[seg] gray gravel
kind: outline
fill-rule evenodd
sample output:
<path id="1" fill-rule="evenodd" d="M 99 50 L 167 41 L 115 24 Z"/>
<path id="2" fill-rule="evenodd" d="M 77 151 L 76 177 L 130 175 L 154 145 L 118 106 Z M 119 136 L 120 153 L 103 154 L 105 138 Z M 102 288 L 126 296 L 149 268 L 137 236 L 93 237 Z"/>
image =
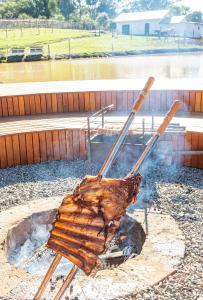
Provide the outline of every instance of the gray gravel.
<path id="1" fill-rule="evenodd" d="M 152 203 L 154 208 L 170 214 L 176 219 L 186 239 L 186 252 L 184 260 L 175 274 L 162 282 L 138 295 L 131 297 L 127 299 L 145 299 L 156 300 L 161 299 L 194 300 L 199 298 L 203 293 L 203 241 L 202 237 L 203 229 L 203 170 L 179 167 L 155 167 L 151 165 L 147 172 L 145 171 L 141 195 L 140 198 L 143 202 L 146 199 Z M 20 166 L 5 170 L 0 170 L 0 193 L 1 197 L 0 204 L 0 209 L 4 210 L 9 207 L 23 203 L 37 198 L 64 195 L 72 190 L 85 174 L 97 174 L 98 166 L 81 161 L 73 162 L 65 162 L 51 162 L 38 165 L 28 166 Z M 122 172 L 118 168 L 115 172 L 121 176 Z"/>

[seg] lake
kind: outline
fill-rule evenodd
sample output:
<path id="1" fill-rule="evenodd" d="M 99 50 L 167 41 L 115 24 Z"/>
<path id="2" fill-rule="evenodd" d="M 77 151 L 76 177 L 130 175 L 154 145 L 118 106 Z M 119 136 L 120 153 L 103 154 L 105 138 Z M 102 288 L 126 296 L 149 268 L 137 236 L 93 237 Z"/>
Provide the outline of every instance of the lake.
<path id="1" fill-rule="evenodd" d="M 157 78 L 203 78 L 203 54 L 182 54 L 178 55 L 166 55 L 148 56 L 126 57 L 82 59 L 72 60 L 55 60 L 34 62 L 10 63 L 0 64 L 0 82 L 5 83 L 54 81 L 75 80 L 111 79 L 124 79 L 145 78 L 149 76 L 154 76 Z"/>

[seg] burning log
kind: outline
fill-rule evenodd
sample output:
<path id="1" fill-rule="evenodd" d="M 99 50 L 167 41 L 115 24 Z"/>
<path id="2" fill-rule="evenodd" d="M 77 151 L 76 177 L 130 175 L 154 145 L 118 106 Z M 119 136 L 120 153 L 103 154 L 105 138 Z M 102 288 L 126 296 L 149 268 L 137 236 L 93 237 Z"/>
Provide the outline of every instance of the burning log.
<path id="1" fill-rule="evenodd" d="M 135 201 L 141 180 L 140 174 L 133 174 L 123 179 L 113 179 L 103 178 L 108 171 L 123 141 L 134 118 L 135 114 L 141 107 L 154 81 L 154 78 L 149 78 L 148 82 L 140 94 L 124 126 L 112 148 L 97 177 L 86 177 L 76 189 L 73 194 L 66 197 L 59 209 L 58 215 L 54 224 L 50 238 L 47 244 L 51 249 L 56 250 L 57 254 L 48 271 L 34 299 L 39 300 L 42 296 L 46 287 L 62 256 L 64 256 L 75 264 L 66 278 L 61 288 L 54 299 L 60 299 L 76 274 L 77 270 L 77 266 L 85 271 L 86 274 L 90 274 L 92 270 L 98 263 L 98 255 L 103 253 L 107 246 L 108 241 L 112 239 L 119 225 L 121 217 L 124 215 L 126 209 L 131 202 Z"/>

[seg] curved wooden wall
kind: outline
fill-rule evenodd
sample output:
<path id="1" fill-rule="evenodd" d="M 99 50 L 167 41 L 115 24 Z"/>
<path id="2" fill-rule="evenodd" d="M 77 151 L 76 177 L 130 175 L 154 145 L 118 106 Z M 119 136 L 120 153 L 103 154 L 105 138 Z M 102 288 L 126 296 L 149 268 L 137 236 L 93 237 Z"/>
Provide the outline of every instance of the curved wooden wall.
<path id="1" fill-rule="evenodd" d="M 60 130 L 54 130 L 34 132 L 14 134 L 12 135 L 4 135 L 0 136 L 0 167 L 3 168 L 12 167 L 21 164 L 31 164 L 54 160 L 73 160 L 78 159 L 87 160 L 86 131 L 81 129 L 62 129 Z M 179 150 L 203 150 L 203 132 L 186 132 L 184 133 L 177 133 L 173 134 L 169 133 L 164 134 L 161 140 L 164 141 L 168 141 L 172 143 L 174 151 Z M 175 162 L 179 164 L 183 164 L 190 167 L 203 168 L 203 155 L 175 155 Z"/>
<path id="2" fill-rule="evenodd" d="M 86 135 L 85 130 L 71 129 L 61 130 L 53 130 L 36 132 L 22 133 L 4 136 L 0 136 L 0 168 L 12 167 L 21 164 L 29 164 L 38 163 L 51 160 L 64 160 L 87 159 L 86 140 Z"/>
<path id="3" fill-rule="evenodd" d="M 108 91 L 86 92 L 76 92 L 45 94 L 38 94 L 0 97 L 0 117 L 18 116 L 57 113 L 78 112 L 92 112 L 110 104 L 114 104 L 116 111 L 121 111 L 125 112 L 131 109 L 133 103 L 140 91 L 129 91 Z M 146 113 L 166 112 L 169 108 L 175 99 L 179 99 L 183 101 L 182 112 L 203 112 L 203 91 L 169 91 L 165 90 L 163 91 L 151 91 L 151 92 L 142 109 L 141 112 Z"/>

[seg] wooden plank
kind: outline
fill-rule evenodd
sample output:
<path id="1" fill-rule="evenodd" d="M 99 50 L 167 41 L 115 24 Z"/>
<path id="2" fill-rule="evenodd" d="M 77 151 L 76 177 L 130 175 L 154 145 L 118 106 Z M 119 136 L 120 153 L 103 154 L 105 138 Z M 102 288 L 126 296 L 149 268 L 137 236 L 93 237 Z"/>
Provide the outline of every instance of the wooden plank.
<path id="1" fill-rule="evenodd" d="M 117 95 L 116 91 L 112 91 L 112 104 L 114 105 L 114 109 L 117 110 Z"/>
<path id="2" fill-rule="evenodd" d="M 93 112 L 96 110 L 96 104 L 95 93 L 94 92 L 90 92 L 90 111 Z"/>
<path id="3" fill-rule="evenodd" d="M 19 97 L 15 96 L 13 98 L 13 104 L 14 116 L 19 116 L 20 115 L 19 108 L 19 103 L 18 98 Z"/>
<path id="4" fill-rule="evenodd" d="M 60 130 L 59 133 L 59 137 L 60 153 L 60 159 L 62 160 L 66 160 L 67 156 L 66 143 L 66 131 L 64 130 Z"/>
<path id="5" fill-rule="evenodd" d="M 26 133 L 26 142 L 27 156 L 27 160 L 28 164 L 32 164 L 34 163 L 33 148 L 33 138 L 32 133 Z"/>
<path id="6" fill-rule="evenodd" d="M 27 154 L 26 143 L 26 139 L 25 134 L 19 134 L 19 142 L 20 154 L 20 158 L 21 164 L 27 164 Z"/>
<path id="7" fill-rule="evenodd" d="M 191 132 L 186 132 L 185 134 L 185 138 L 184 149 L 187 150 L 191 150 L 192 148 L 192 137 Z M 189 167 L 190 167 L 192 163 L 191 156 L 192 155 L 186 155 L 184 161 L 184 165 L 188 166 Z"/>
<path id="8" fill-rule="evenodd" d="M 8 117 L 8 109 L 7 98 L 6 97 L 2 97 L 2 113 L 3 117 Z"/>
<path id="9" fill-rule="evenodd" d="M 161 91 L 160 94 L 161 111 L 165 113 L 166 112 L 168 111 L 167 104 L 167 92 L 165 91 Z M 171 96 L 172 98 L 172 95 Z"/>
<path id="10" fill-rule="evenodd" d="M 33 135 L 33 157 L 34 163 L 40 163 L 40 147 L 39 140 L 39 136 L 38 132 L 34 132 Z"/>
<path id="11" fill-rule="evenodd" d="M 39 137 L 40 153 L 40 161 L 42 162 L 47 161 L 47 152 L 46 143 L 46 139 L 45 132 L 39 132 Z"/>
<path id="12" fill-rule="evenodd" d="M 180 152 L 180 150 L 184 150 L 185 146 L 185 140 L 184 133 L 180 133 L 182 134 L 179 134 L 178 139 L 178 143 L 177 148 Z M 185 159 L 184 155 L 180 155 L 178 159 L 180 164 L 182 165 L 184 163 L 184 159 Z"/>
<path id="13" fill-rule="evenodd" d="M 90 110 L 90 96 L 89 92 L 85 92 L 85 112 L 89 112 Z"/>
<path id="14" fill-rule="evenodd" d="M 35 115 L 36 114 L 36 110 L 35 103 L 34 95 L 30 95 L 30 111 L 31 115 Z"/>
<path id="15" fill-rule="evenodd" d="M 2 106 L 2 97 L 0 97 L 0 117 L 4 116 L 3 115 Z"/>
<path id="16" fill-rule="evenodd" d="M 78 93 L 73 93 L 73 108 L 74 112 L 79 112 L 79 98 Z"/>
<path id="17" fill-rule="evenodd" d="M 203 132 L 201 132 L 200 134 L 199 132 L 198 139 L 198 148 L 199 150 L 203 150 Z M 202 169 L 203 169 L 203 155 L 199 155 L 201 156 L 198 156 L 198 167 Z"/>
<path id="18" fill-rule="evenodd" d="M 128 91 L 123 91 L 122 95 L 123 99 L 123 111 L 126 112 L 127 112 L 128 103 L 127 92 Z"/>
<path id="19" fill-rule="evenodd" d="M 79 95 L 79 110 L 80 112 L 84 112 L 85 110 L 85 94 L 82 92 L 80 92 Z"/>
<path id="20" fill-rule="evenodd" d="M 5 136 L 1 136 L 0 139 L 0 158 L 1 168 L 6 168 L 8 165 L 7 161 L 6 146 Z"/>
<path id="21" fill-rule="evenodd" d="M 42 114 L 46 114 L 47 113 L 47 109 L 46 96 L 45 94 L 41 94 L 40 96 L 41 108 L 41 112 Z"/>
<path id="22" fill-rule="evenodd" d="M 183 92 L 184 104 L 184 109 L 185 107 L 184 111 L 190 112 L 191 111 L 190 108 L 191 110 L 190 103 L 190 95 L 189 90 L 188 92 L 187 90 Z"/>
<path id="23" fill-rule="evenodd" d="M 40 95 L 35 95 L 35 102 L 36 114 L 41 114 L 41 106 Z"/>
<path id="24" fill-rule="evenodd" d="M 133 91 L 128 91 L 127 94 L 127 110 L 130 111 L 131 111 L 134 103 L 134 100 Z"/>
<path id="25" fill-rule="evenodd" d="M 192 150 L 198 150 L 198 133 L 194 132 L 190 133 L 192 134 Z M 197 155 L 193 155 L 192 158 L 192 167 L 197 168 L 198 168 L 198 157 Z"/>
<path id="26" fill-rule="evenodd" d="M 80 159 L 85 160 L 87 159 L 87 155 L 86 140 L 86 134 L 85 130 L 80 130 L 79 133 L 79 138 L 80 142 L 79 146 L 80 152 L 80 156 L 79 154 Z"/>
<path id="27" fill-rule="evenodd" d="M 112 92 L 111 91 L 107 91 L 106 94 L 106 105 L 108 106 L 112 104 Z"/>
<path id="28" fill-rule="evenodd" d="M 10 167 L 14 166 L 14 161 L 13 148 L 12 139 L 11 135 L 9 135 L 5 137 L 6 147 L 7 162 L 7 166 Z"/>
<path id="29" fill-rule="evenodd" d="M 189 99 L 190 103 L 190 106 L 189 111 L 191 112 L 195 112 L 195 106 L 196 96 L 196 92 L 194 91 L 190 91 L 189 93 L 190 101 Z"/>
<path id="30" fill-rule="evenodd" d="M 13 101 L 12 97 L 7 97 L 7 102 L 8 110 L 8 114 L 9 116 L 13 116 L 14 115 L 13 102 Z"/>
<path id="31" fill-rule="evenodd" d="M 63 105 L 63 94 L 59 93 L 58 95 L 57 93 L 57 99 L 58 111 L 59 113 L 63 113 L 64 112 Z"/>
<path id="32" fill-rule="evenodd" d="M 20 164 L 21 161 L 20 156 L 20 151 L 19 138 L 17 134 L 12 136 L 13 150 L 13 156 L 14 164 L 15 166 Z"/>
<path id="33" fill-rule="evenodd" d="M 73 155 L 73 138 L 72 129 L 67 129 L 66 132 L 66 142 L 67 156 L 67 160 L 73 160 L 74 156 Z"/>
<path id="34" fill-rule="evenodd" d="M 47 154 L 47 158 L 49 162 L 50 159 L 50 161 L 54 159 L 53 148 L 52 132 L 51 131 L 47 131 L 45 132 L 46 138 Z"/>
<path id="35" fill-rule="evenodd" d="M 30 96 L 29 95 L 25 95 L 24 97 L 25 111 L 25 115 L 30 115 L 31 114 L 30 105 Z M 19 108 L 18 109 L 19 111 Z"/>
<path id="36" fill-rule="evenodd" d="M 46 94 L 45 97 L 46 97 L 46 101 L 47 113 L 52 113 L 53 112 L 52 107 L 52 95 L 50 94 Z"/>
<path id="37" fill-rule="evenodd" d="M 54 92 L 51 96 L 52 102 L 52 111 L 53 113 L 57 113 L 58 112 L 57 99 L 56 95 Z"/>
<path id="38" fill-rule="evenodd" d="M 72 129 L 73 139 L 73 155 L 74 159 L 79 159 L 80 157 L 80 143 L 79 134 L 79 130 L 74 129 L 73 131 Z"/>
<path id="39" fill-rule="evenodd" d="M 24 96 L 20 96 L 18 97 L 19 101 L 19 115 L 23 116 L 24 114 L 25 116 L 25 109 Z"/>
<path id="40" fill-rule="evenodd" d="M 117 99 L 117 111 L 123 111 L 123 100 L 122 91 L 117 91 L 117 95 L 116 93 L 117 97 L 116 96 Z"/>
<path id="41" fill-rule="evenodd" d="M 199 111 L 203 112 L 203 92 L 202 90 L 201 101 L 201 110 Z"/>
<path id="42" fill-rule="evenodd" d="M 101 91 L 101 96 L 100 100 L 101 104 L 101 108 L 105 107 L 106 105 L 106 93 L 103 91 Z"/>
<path id="43" fill-rule="evenodd" d="M 200 91 L 196 91 L 195 107 L 195 112 L 201 112 L 201 106 L 202 96 L 202 92 Z"/>
<path id="44" fill-rule="evenodd" d="M 63 93 L 62 98 L 63 96 L 63 110 L 64 112 L 68 112 L 69 111 L 68 104 L 68 94 L 67 93 Z"/>
<path id="45" fill-rule="evenodd" d="M 60 160 L 60 154 L 59 139 L 59 132 L 56 130 L 54 130 L 52 134 L 53 140 L 53 152 L 54 160 Z"/>
<path id="46" fill-rule="evenodd" d="M 68 106 L 69 112 L 74 112 L 74 102 L 73 93 L 68 93 Z"/>

